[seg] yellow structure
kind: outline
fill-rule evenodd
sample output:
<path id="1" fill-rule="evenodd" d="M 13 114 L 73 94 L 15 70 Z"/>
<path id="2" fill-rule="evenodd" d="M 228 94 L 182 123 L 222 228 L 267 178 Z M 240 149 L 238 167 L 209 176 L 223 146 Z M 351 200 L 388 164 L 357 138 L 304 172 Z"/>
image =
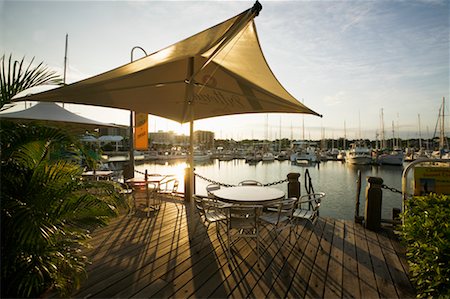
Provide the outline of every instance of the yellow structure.
<path id="1" fill-rule="evenodd" d="M 427 194 L 431 192 L 433 193 L 450 195 L 450 167 L 430 166 L 424 167 L 414 167 L 414 195 L 423 195 Z"/>

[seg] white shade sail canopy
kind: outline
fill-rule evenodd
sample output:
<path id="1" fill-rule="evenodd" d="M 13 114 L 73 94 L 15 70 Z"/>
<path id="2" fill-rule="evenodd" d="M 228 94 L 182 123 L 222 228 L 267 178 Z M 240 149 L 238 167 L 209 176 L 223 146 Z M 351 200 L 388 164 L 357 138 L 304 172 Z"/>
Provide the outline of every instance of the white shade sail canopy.
<path id="1" fill-rule="evenodd" d="M 117 125 L 100 122 L 80 116 L 65 109 L 55 103 L 49 103 L 41 102 L 29 108 L 20 111 L 5 113 L 6 112 L 0 113 L 0 119 L 20 121 L 34 121 L 48 124 L 68 126 L 72 127 L 77 126 L 81 128 L 115 127 L 119 127 Z"/>
<path id="2" fill-rule="evenodd" d="M 115 135 L 103 135 L 98 138 L 99 141 L 104 142 L 119 142 L 123 140 L 124 139 L 123 136 Z"/>
<path id="3" fill-rule="evenodd" d="M 259 13 L 261 7 L 258 1 L 254 7 L 228 20 L 148 56 L 107 72 L 63 87 L 15 99 L 24 100 L 74 103 L 119 108 L 156 115 L 182 123 L 194 120 L 233 114 L 268 112 L 318 114 L 301 103 L 285 90 L 269 68 L 260 47 L 253 18 Z"/>

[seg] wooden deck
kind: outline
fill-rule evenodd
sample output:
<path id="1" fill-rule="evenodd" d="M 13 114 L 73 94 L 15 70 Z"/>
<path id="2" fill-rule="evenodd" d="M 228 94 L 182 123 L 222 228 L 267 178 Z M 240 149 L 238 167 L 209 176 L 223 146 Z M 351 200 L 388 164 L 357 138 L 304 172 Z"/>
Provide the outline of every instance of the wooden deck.
<path id="1" fill-rule="evenodd" d="M 245 298 L 388 298 L 413 298 L 415 294 L 407 275 L 407 266 L 402 249 L 393 235 L 386 231 L 375 234 L 350 221 L 321 218 L 312 232 L 312 225 L 298 226 L 298 239 L 292 234 L 290 239 L 288 229 L 276 237 L 266 229 L 262 229 L 261 264 L 258 269 L 255 241 L 240 239 L 233 245 L 233 258 L 228 262 L 226 251 L 226 232 L 218 237 L 213 224 L 207 232 L 202 224 L 195 228 L 200 219 L 192 204 L 185 205 L 181 202 L 168 202 L 148 218 L 144 213 L 120 217 L 105 227 L 94 232 L 91 242 L 92 248 L 86 253 L 93 263 L 88 268 L 88 278 L 74 297 L 129 298 Z M 323 249 L 318 247 L 318 239 Z"/>

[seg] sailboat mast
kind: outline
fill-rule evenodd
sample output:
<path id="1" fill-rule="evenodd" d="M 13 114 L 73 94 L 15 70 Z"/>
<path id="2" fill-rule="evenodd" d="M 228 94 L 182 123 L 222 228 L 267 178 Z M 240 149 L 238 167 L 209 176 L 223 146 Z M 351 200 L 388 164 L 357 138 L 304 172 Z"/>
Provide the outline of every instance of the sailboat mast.
<path id="1" fill-rule="evenodd" d="M 444 149 L 445 145 L 445 140 L 444 142 L 445 136 L 445 125 L 444 121 L 445 117 L 444 118 L 445 110 L 445 98 L 444 96 L 442 100 L 441 117 L 441 122 L 440 139 L 440 149 Z"/>
<path id="2" fill-rule="evenodd" d="M 392 121 L 392 137 L 393 135 L 392 142 L 392 148 L 393 150 L 396 146 L 395 132 L 394 125 L 394 121 Z"/>
<path id="3" fill-rule="evenodd" d="M 68 35 L 66 32 L 65 45 L 64 63 L 63 80 L 63 85 L 66 85 L 66 81 L 67 65 L 67 60 L 68 42 Z M 62 107 L 64 108 L 64 103 L 62 103 Z"/>
<path id="4" fill-rule="evenodd" d="M 304 120 L 304 115 L 302 115 L 302 137 L 304 141 L 305 139 L 305 135 Z M 304 99 L 302 99 L 303 105 L 304 103 Z"/>
<path id="5" fill-rule="evenodd" d="M 423 148 L 422 147 L 422 143 L 421 128 L 421 123 L 420 114 L 418 114 L 418 118 L 419 130 L 419 149 Z"/>
<path id="6" fill-rule="evenodd" d="M 67 65 L 67 59 L 68 43 L 68 34 L 66 34 L 65 44 L 65 48 L 64 65 L 63 82 L 64 85 L 66 85 L 66 81 Z"/>
<path id="7" fill-rule="evenodd" d="M 281 117 L 280 115 L 279 122 L 279 151 L 281 151 L 282 144 L 281 131 Z"/>
<path id="8" fill-rule="evenodd" d="M 305 135 L 304 120 L 304 116 L 301 117 L 303 117 L 302 122 L 302 139 L 305 140 Z"/>
<path id="9" fill-rule="evenodd" d="M 381 120 L 381 137 L 380 135 L 381 143 L 381 149 L 382 149 L 386 148 L 385 139 L 384 122 L 384 115 L 383 108 L 381 108 L 381 116 L 380 114 Z"/>
<path id="10" fill-rule="evenodd" d="M 346 122 L 344 119 L 344 138 L 343 145 L 343 149 L 346 150 Z"/>
<path id="11" fill-rule="evenodd" d="M 397 146 L 398 148 L 402 148 L 402 146 L 400 138 L 400 133 L 399 118 L 399 113 L 397 113 Z"/>

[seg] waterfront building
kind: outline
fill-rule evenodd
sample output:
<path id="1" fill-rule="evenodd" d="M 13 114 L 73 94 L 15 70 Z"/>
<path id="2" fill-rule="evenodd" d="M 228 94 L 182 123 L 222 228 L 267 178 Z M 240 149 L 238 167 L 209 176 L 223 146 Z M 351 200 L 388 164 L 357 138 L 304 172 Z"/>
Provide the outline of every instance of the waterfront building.
<path id="1" fill-rule="evenodd" d="M 209 131 L 200 131 L 200 130 L 194 132 L 194 143 L 198 146 L 203 149 L 213 149 L 214 147 L 214 138 L 215 136 L 213 132 Z"/>

